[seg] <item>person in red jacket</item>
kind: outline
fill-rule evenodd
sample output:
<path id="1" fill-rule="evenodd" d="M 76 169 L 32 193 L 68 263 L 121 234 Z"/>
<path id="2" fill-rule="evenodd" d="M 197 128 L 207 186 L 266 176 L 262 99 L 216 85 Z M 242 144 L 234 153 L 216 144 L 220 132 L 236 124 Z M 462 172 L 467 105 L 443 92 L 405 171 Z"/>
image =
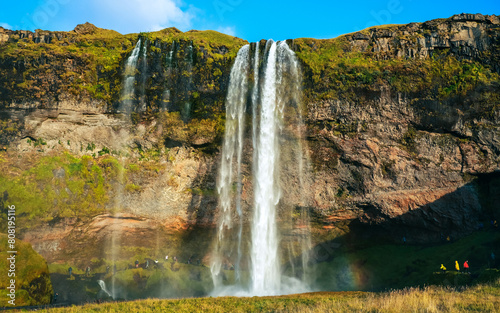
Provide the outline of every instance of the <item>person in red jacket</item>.
<path id="1" fill-rule="evenodd" d="M 468 261 L 467 259 L 464 263 L 463 268 L 464 268 L 464 272 L 469 273 L 470 273 L 469 270 L 469 266 Z"/>

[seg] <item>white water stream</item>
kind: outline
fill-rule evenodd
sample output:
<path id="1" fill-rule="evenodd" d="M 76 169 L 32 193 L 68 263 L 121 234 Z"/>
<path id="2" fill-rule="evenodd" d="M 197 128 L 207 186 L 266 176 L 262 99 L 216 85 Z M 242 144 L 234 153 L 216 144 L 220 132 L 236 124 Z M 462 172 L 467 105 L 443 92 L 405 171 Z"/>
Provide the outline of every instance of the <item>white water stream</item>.
<path id="1" fill-rule="evenodd" d="M 303 259 L 302 269 L 303 273 L 299 279 L 285 276 L 282 270 L 277 210 L 282 195 L 280 175 L 284 166 L 295 167 L 299 183 L 303 188 L 302 170 L 304 170 L 301 140 L 301 129 L 302 125 L 300 109 L 300 68 L 294 53 L 285 42 L 277 43 L 271 40 L 266 43 L 262 63 L 260 59 L 260 45 L 256 43 L 252 61 L 250 44 L 241 48 L 231 71 L 230 83 L 226 100 L 226 125 L 218 183 L 220 211 L 218 234 L 211 267 L 214 284 L 214 295 L 273 295 L 306 291 L 305 270 L 307 260 Z M 251 211 L 248 215 L 250 233 L 244 231 L 244 215 L 242 207 L 242 194 L 244 190 L 242 174 L 243 161 L 246 149 L 245 140 L 245 116 L 247 109 L 247 102 L 251 99 L 252 121 L 252 177 L 253 195 Z M 296 106 L 292 109 L 298 111 L 290 121 L 296 124 L 291 126 L 298 139 L 293 147 L 282 147 L 283 123 L 287 106 L 292 104 Z M 234 285 L 224 285 L 223 265 L 231 262 L 234 266 Z M 292 166 L 280 162 L 283 148 L 298 163 Z M 253 91 L 249 91 L 250 82 L 249 77 L 253 66 Z M 237 228 L 233 229 L 235 220 Z M 308 241 L 303 239 L 301 244 Z"/>

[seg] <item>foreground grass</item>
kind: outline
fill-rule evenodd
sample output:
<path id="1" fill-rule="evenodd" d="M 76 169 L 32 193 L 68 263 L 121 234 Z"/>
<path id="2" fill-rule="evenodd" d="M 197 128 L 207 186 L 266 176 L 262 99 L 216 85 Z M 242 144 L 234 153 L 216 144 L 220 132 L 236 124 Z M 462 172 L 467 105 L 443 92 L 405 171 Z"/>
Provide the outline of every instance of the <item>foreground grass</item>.
<path id="1" fill-rule="evenodd" d="M 381 293 L 353 292 L 325 292 L 286 296 L 272 297 L 234 298 L 236 297 L 183 299 L 177 300 L 164 300 L 152 299 L 128 302 L 97 304 L 64 308 L 42 310 L 42 312 L 178 312 L 200 312 L 204 311 L 217 312 L 341 312 L 349 311 L 362 312 L 462 312 L 467 311 L 498 312 L 500 308 L 500 279 L 494 283 L 467 288 L 461 290 L 437 287 L 429 287 L 422 289 L 413 288 Z"/>

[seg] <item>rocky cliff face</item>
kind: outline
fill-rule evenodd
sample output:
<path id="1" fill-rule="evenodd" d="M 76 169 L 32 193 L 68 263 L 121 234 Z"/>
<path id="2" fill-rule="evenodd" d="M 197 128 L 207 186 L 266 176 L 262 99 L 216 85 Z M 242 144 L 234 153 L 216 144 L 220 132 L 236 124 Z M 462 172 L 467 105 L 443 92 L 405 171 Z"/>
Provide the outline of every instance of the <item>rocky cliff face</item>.
<path id="1" fill-rule="evenodd" d="M 102 223 L 102 218 L 124 222 L 114 214 L 118 211 L 143 220 L 128 235 L 141 234 L 155 242 L 176 232 L 193 235 L 191 227 L 213 225 L 218 210 L 215 186 L 224 121 L 224 102 L 232 59 L 245 41 L 212 32 L 181 32 L 170 29 L 155 33 L 124 36 L 86 24 L 69 33 L 9 31 L 0 28 L 0 85 L 2 164 L 1 176 L 5 184 L 6 200 L 19 202 L 27 225 L 24 233 L 44 255 L 53 261 L 67 257 L 69 248 L 85 245 L 84 239 L 96 244 L 115 223 Z M 423 242 L 440 240 L 441 235 L 459 237 L 498 216 L 500 153 L 500 93 L 499 64 L 500 25 L 497 17 L 465 14 L 424 23 L 372 28 L 330 40 L 298 39 L 289 42 L 302 62 L 307 143 L 311 166 L 308 176 L 307 202 L 300 205 L 309 211 L 318 230 L 317 243 L 333 236 L 332 229 L 349 224 L 352 230 L 369 235 L 374 228 L 393 238 L 407 237 L 408 241 Z M 147 69 L 136 72 L 137 81 L 142 82 L 146 107 L 137 98 L 130 116 L 117 112 L 126 58 L 139 38 L 147 42 Z M 297 199 L 292 195 L 283 198 L 281 205 L 296 207 Z M 145 229 L 163 229 L 154 241 Z M 51 234 L 41 231 L 48 226 L 55 227 Z M 248 202 L 252 193 L 249 189 L 243 200 Z M 46 198 L 41 206 L 34 198 Z M 187 57 L 188 49 L 193 49 L 192 59 Z M 297 186 L 283 186 L 288 190 L 296 190 Z M 17 184 L 7 183 L 17 176 Z"/>
<path id="2" fill-rule="evenodd" d="M 334 221 L 355 216 L 363 223 L 382 225 L 392 238 L 407 237 L 415 241 L 438 240 L 444 233 L 456 236 L 472 230 L 493 217 L 498 208 L 485 203 L 483 197 L 496 199 L 499 164 L 499 129 L 498 66 L 499 22 L 496 16 L 461 14 L 446 20 L 435 20 L 420 24 L 374 28 L 345 36 L 341 48 L 351 57 L 366 60 L 349 65 L 349 60 L 325 67 L 319 72 L 320 84 L 309 83 L 308 120 L 312 160 L 317 170 L 314 174 L 316 207 L 329 217 L 325 219 Z M 475 76 L 467 88 L 459 83 L 469 80 L 463 76 L 465 68 L 476 62 L 489 67 L 495 78 L 480 84 Z M 317 42 L 297 42 L 300 57 L 308 56 L 309 49 L 329 52 Z M 337 85 L 338 92 L 332 97 L 322 83 L 326 80 Z M 352 71 L 355 86 L 345 88 L 346 83 L 341 77 Z M 424 70 L 429 61 L 439 74 Z M 448 74 L 446 67 L 457 63 L 457 69 Z M 317 75 L 311 65 L 310 77 L 314 81 Z M 318 94 L 328 99 L 314 99 Z M 305 64 L 312 64 L 309 59 L 304 59 Z M 396 60 L 406 60 L 395 66 Z M 393 72 L 384 78 L 386 71 Z M 434 67 L 444 63 L 448 65 Z"/>

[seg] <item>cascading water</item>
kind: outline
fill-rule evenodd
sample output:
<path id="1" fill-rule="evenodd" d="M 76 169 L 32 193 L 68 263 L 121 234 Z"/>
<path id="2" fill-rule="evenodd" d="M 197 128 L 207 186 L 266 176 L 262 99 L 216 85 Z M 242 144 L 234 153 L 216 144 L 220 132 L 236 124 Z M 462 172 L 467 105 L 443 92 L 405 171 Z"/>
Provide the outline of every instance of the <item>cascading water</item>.
<path id="1" fill-rule="evenodd" d="M 127 60 L 125 66 L 123 90 L 122 88 L 120 106 L 118 111 L 122 113 L 132 112 L 131 111 L 133 107 L 133 103 L 135 96 L 135 79 L 138 61 L 140 52 L 141 44 L 141 39 L 139 39 L 131 54 Z"/>
<path id="2" fill-rule="evenodd" d="M 167 68 L 171 68 L 173 65 L 174 54 L 176 50 L 176 41 L 174 40 L 171 45 L 170 49 L 166 56 L 166 64 Z"/>
<path id="3" fill-rule="evenodd" d="M 187 78 L 184 82 L 185 91 L 186 97 L 182 111 L 181 110 L 184 121 L 188 121 L 190 119 L 192 102 L 191 104 L 191 94 L 193 87 L 192 85 L 193 83 L 192 77 L 193 73 L 194 51 L 193 44 L 192 40 L 187 48 L 185 57 Z"/>
<path id="4" fill-rule="evenodd" d="M 251 250 L 251 273 L 252 283 L 251 290 L 253 294 L 262 295 L 272 293 L 280 289 L 280 263 L 278 255 L 278 242 L 276 222 L 276 206 L 279 202 L 280 194 L 278 179 L 279 145 L 277 135 L 280 113 L 276 104 L 276 57 L 277 45 L 273 41 L 269 50 L 263 85 L 260 113 L 260 122 L 255 140 L 257 151 L 257 158 L 254 162 L 255 171 L 254 202 L 254 213 L 251 228 L 252 245 Z"/>
<path id="5" fill-rule="evenodd" d="M 256 44 L 252 63 L 250 55 L 251 46 L 247 45 L 240 49 L 231 72 L 229 89 L 226 101 L 226 126 L 218 184 L 220 214 L 217 240 L 211 267 L 214 284 L 214 295 L 272 295 L 306 291 L 305 274 L 301 275 L 300 280 L 285 276 L 282 270 L 282 265 L 277 210 L 284 192 L 292 192 L 301 193 L 303 182 L 304 159 L 302 149 L 302 126 L 300 108 L 300 74 L 299 65 L 294 54 L 285 42 L 277 43 L 271 40 L 267 42 L 261 63 L 260 56 L 260 44 Z M 244 161 L 246 152 L 245 145 L 245 114 L 249 97 L 252 104 L 252 184 L 242 183 L 242 167 L 248 168 Z M 250 236 L 244 236 L 242 193 L 250 194 L 253 190 L 252 213 L 248 213 Z M 223 286 L 221 276 L 221 269 L 223 262 L 234 262 L 234 286 Z M 295 184 L 288 181 L 293 174 L 297 181 L 294 191 L 281 191 L 281 184 Z M 250 70 L 253 66 L 253 88 L 250 98 L 248 93 Z M 292 159 L 296 165 L 282 164 L 285 157 Z M 302 202 L 300 195 L 295 206 L 305 206 Z M 303 258 L 302 268 L 305 273 L 307 259 Z M 232 223 L 238 220 L 238 228 L 234 231 Z M 308 240 L 302 240 L 301 248 L 305 248 L 304 243 Z M 295 172 L 289 168 L 297 168 Z M 292 276 L 298 276 L 292 271 Z"/>
<path id="6" fill-rule="evenodd" d="M 122 120 L 125 124 L 130 122 L 130 114 L 133 110 L 136 99 L 136 77 L 141 49 L 141 45 L 143 50 L 141 66 L 141 102 L 145 101 L 143 95 L 144 90 L 147 61 L 146 58 L 147 44 L 142 45 L 141 37 L 137 42 L 131 54 L 128 58 L 125 64 L 123 87 L 121 93 L 121 100 L 118 112 L 123 113 Z M 109 245 L 107 246 L 106 253 L 108 253 L 112 262 L 114 268 L 119 257 L 119 252 L 121 245 L 122 230 L 114 225 L 119 217 L 124 206 L 124 197 L 125 175 L 124 170 L 125 166 L 124 155 L 128 154 L 128 147 L 125 146 L 123 155 L 119 157 L 120 166 L 118 168 L 114 198 L 114 213 L 112 214 L 113 222 Z M 111 282 L 111 293 L 104 289 L 103 290 L 114 298 L 117 293 L 117 289 L 115 275 L 112 275 Z M 102 288 L 101 281 L 103 285 L 105 283 L 101 280 L 99 283 Z"/>
<path id="7" fill-rule="evenodd" d="M 237 280 L 240 280 L 239 261 L 241 258 L 241 241 L 242 223 L 241 198 L 239 194 L 241 191 L 241 160 L 243 145 L 244 116 L 247 93 L 247 86 L 249 65 L 248 61 L 250 46 L 246 45 L 239 51 L 230 75 L 230 84 L 226 101 L 232 105 L 226 107 L 226 125 L 223 149 L 222 154 L 222 163 L 217 186 L 222 214 L 219 220 L 218 235 L 215 256 L 211 266 L 212 277 L 216 288 L 221 286 L 221 277 L 219 277 L 223 263 L 223 251 L 227 250 L 225 246 L 226 232 L 232 228 L 233 211 L 232 208 L 235 207 L 239 217 L 237 251 L 238 255 L 238 260 L 235 267 Z M 236 153 L 237 168 L 236 181 L 238 194 L 233 202 L 234 194 L 232 190 L 234 180 L 233 175 L 233 162 Z"/>
<path id="8" fill-rule="evenodd" d="M 98 283 L 102 291 L 103 291 L 110 297 L 114 299 L 114 296 L 107 290 L 105 282 L 102 280 L 98 280 Z"/>
<path id="9" fill-rule="evenodd" d="M 174 64 L 176 56 L 177 50 L 177 44 L 175 39 L 170 46 L 168 52 L 167 52 L 165 61 L 166 61 L 165 67 L 166 71 L 166 77 L 171 78 L 174 68 Z M 171 80 L 167 78 L 163 94 L 163 99 L 161 107 L 161 111 L 167 111 L 172 100 L 171 97 L 171 88 L 174 88 Z"/>
<path id="10" fill-rule="evenodd" d="M 142 50 L 141 67 L 141 74 L 140 93 L 140 97 L 139 95 L 140 103 L 140 109 L 143 111 L 147 110 L 146 109 L 146 100 L 145 91 L 147 76 L 147 46 L 148 42 L 146 40 L 144 46 Z"/>

